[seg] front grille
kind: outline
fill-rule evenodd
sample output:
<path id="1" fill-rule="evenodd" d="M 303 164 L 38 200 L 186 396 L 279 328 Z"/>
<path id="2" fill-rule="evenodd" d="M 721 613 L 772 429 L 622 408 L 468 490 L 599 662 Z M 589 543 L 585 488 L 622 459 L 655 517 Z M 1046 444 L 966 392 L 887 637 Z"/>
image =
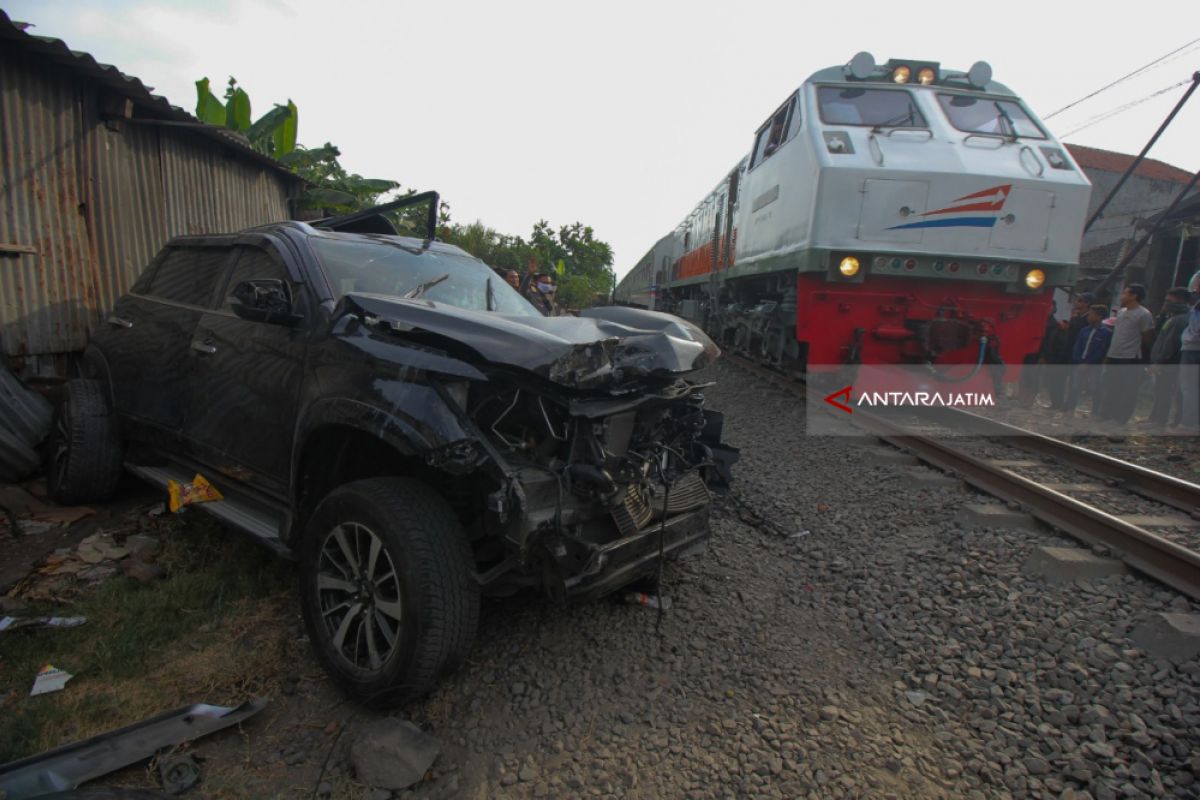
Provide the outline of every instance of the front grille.
<path id="1" fill-rule="evenodd" d="M 620 532 L 623 537 L 630 536 L 636 533 L 652 519 L 652 512 L 645 500 L 639 487 L 631 483 L 627 488 L 624 499 L 612 512 L 612 516 Z"/>
<path id="2" fill-rule="evenodd" d="M 653 509 L 639 486 L 629 485 L 626 490 L 624 499 L 611 513 L 622 536 L 630 536 L 641 530 L 653 519 L 663 517 L 662 488 L 657 486 Z M 698 471 L 691 471 L 675 481 L 667 494 L 667 517 L 706 506 L 710 500 L 710 494 Z"/>
<path id="3" fill-rule="evenodd" d="M 668 514 L 671 515 L 695 509 L 707 505 L 710 499 L 710 494 L 698 471 L 692 471 L 679 478 L 670 488 L 668 499 Z"/>

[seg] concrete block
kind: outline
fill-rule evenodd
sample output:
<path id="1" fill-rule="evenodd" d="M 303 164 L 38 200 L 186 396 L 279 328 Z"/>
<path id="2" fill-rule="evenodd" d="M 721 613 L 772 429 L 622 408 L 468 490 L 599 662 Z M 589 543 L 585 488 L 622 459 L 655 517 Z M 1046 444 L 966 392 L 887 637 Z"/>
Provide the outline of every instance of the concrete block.
<path id="1" fill-rule="evenodd" d="M 920 467 L 912 467 L 904 471 L 907 479 L 915 485 L 930 488 L 950 488 L 963 485 L 960 479 L 944 473 L 934 468 Z"/>
<path id="2" fill-rule="evenodd" d="M 978 503 L 968 503 L 961 506 L 956 515 L 956 521 L 964 526 L 1009 529 L 1035 530 L 1037 526 L 1036 521 L 1032 515 L 1005 507 Z"/>
<path id="3" fill-rule="evenodd" d="M 1155 657 L 1169 660 L 1182 661 L 1190 660 L 1200 655 L 1200 615 L 1183 613 L 1170 613 L 1162 612 L 1153 615 L 1138 625 L 1130 635 L 1131 641 L 1140 649 Z"/>
<path id="4" fill-rule="evenodd" d="M 1043 577 L 1047 582 L 1058 583 L 1099 578 L 1124 573 L 1127 569 L 1124 563 L 1116 559 L 1100 557 L 1087 550 L 1075 548 L 1039 547 L 1034 550 L 1026 561 L 1022 568 L 1023 573 Z"/>

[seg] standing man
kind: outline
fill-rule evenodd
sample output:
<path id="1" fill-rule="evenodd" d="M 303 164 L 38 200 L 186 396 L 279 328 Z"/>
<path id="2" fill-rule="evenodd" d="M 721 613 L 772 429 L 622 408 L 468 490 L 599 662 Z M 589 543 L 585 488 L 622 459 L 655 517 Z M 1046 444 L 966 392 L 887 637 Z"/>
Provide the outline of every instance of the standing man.
<path id="1" fill-rule="evenodd" d="M 1082 391 L 1086 389 L 1092 400 L 1091 414 L 1096 414 L 1100 411 L 1098 378 L 1101 366 L 1106 354 L 1111 340 L 1112 328 L 1103 324 L 1109 313 L 1108 307 L 1100 304 L 1091 306 L 1084 318 L 1087 324 L 1079 333 L 1073 345 L 1072 360 L 1073 366 L 1065 408 L 1068 411 L 1074 411 Z"/>
<path id="2" fill-rule="evenodd" d="M 525 292 L 526 299 L 545 316 L 556 316 L 557 310 L 554 301 L 554 286 L 548 274 L 539 273 L 534 276 L 533 280 L 528 286 Z"/>
<path id="3" fill-rule="evenodd" d="M 1133 412 L 1142 378 L 1143 349 L 1149 346 L 1153 340 L 1154 325 L 1153 314 L 1141 304 L 1145 297 L 1145 287 L 1140 284 L 1129 284 L 1121 293 L 1119 299 L 1122 310 L 1118 313 L 1114 326 L 1113 335 L 1105 361 L 1105 395 L 1101 411 L 1101 418 L 1122 425 L 1127 423 Z"/>
<path id="4" fill-rule="evenodd" d="M 1182 401 L 1181 423 L 1179 427 L 1170 429 L 1171 433 L 1183 435 L 1200 435 L 1200 270 L 1193 277 L 1189 285 L 1192 305 L 1187 326 L 1181 336 L 1180 385 Z"/>
<path id="5" fill-rule="evenodd" d="M 1048 319 L 1039 353 L 1038 362 L 1040 369 L 1040 385 L 1047 390 L 1050 409 L 1061 410 L 1065 406 L 1066 382 L 1066 367 L 1071 361 L 1073 340 L 1069 338 L 1069 324 L 1065 321 L 1058 321 L 1053 309 Z"/>
<path id="6" fill-rule="evenodd" d="M 1157 332 L 1151 351 L 1149 374 L 1154 375 L 1154 403 L 1151 413 L 1144 423 L 1157 427 L 1166 427 L 1179 395 L 1178 367 L 1180 360 L 1182 335 L 1188 325 L 1190 308 L 1188 290 L 1184 287 L 1177 287 L 1168 291 L 1162 312 L 1156 320 Z"/>

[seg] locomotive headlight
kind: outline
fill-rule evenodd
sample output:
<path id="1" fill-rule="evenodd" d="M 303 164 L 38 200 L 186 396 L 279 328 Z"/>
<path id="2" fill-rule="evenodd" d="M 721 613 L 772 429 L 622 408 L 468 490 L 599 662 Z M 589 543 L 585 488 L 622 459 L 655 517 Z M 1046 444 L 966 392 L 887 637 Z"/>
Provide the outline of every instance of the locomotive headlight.
<path id="1" fill-rule="evenodd" d="M 929 85 L 933 83 L 937 75 L 932 67 L 922 67 L 918 73 L 918 82 L 922 85 Z"/>
<path id="2" fill-rule="evenodd" d="M 911 68 L 906 65 L 899 65 L 894 70 L 892 76 L 893 81 L 898 84 L 904 84 L 908 82 L 911 76 Z"/>
<path id="3" fill-rule="evenodd" d="M 1042 287 L 1045 281 L 1045 275 L 1043 271 L 1039 269 L 1031 269 L 1026 274 L 1024 278 L 1025 285 L 1031 289 L 1037 289 Z"/>
<path id="4" fill-rule="evenodd" d="M 839 272 L 846 277 L 852 277 L 857 274 L 860 268 L 860 263 L 858 259 L 852 256 L 847 256 L 842 258 L 839 264 Z"/>

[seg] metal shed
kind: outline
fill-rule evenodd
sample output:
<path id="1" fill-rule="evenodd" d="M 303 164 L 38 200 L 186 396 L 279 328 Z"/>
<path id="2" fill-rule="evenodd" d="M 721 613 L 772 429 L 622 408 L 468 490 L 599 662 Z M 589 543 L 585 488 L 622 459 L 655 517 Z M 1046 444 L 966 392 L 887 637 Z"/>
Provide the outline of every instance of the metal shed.
<path id="1" fill-rule="evenodd" d="M 0 353 L 24 363 L 26 371 L 49 375 L 65 371 L 65 355 L 82 349 L 92 328 L 166 241 L 175 235 L 230 231 L 289 218 L 292 199 L 303 191 L 303 181 L 277 162 L 254 151 L 243 139 L 221 128 L 206 125 L 149 90 L 142 82 L 67 46 L 60 40 L 30 35 L 0 9 Z"/>

